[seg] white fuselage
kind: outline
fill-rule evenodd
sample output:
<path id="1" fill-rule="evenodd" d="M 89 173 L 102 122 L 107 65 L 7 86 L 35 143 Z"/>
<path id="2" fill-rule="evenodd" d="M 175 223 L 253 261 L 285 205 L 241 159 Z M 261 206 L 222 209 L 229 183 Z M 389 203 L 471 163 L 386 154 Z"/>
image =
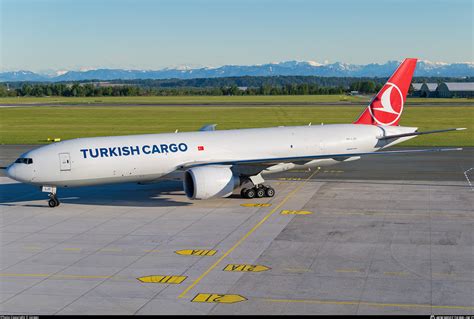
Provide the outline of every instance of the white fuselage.
<path id="1" fill-rule="evenodd" d="M 376 151 L 380 149 L 403 141 L 410 138 L 402 138 L 390 144 L 380 142 L 377 137 L 382 135 L 412 132 L 417 128 L 407 127 L 381 127 L 372 125 L 334 124 L 332 125 L 285 127 L 176 133 L 86 138 L 81 138 L 50 144 L 27 152 L 21 157 L 33 159 L 31 164 L 15 163 L 7 167 L 7 174 L 18 181 L 37 185 L 60 186 L 66 187 L 125 182 L 151 182 L 174 172 L 182 166 L 201 163 L 221 161 L 257 160 L 266 159 L 278 163 L 278 159 L 331 154 L 353 154 Z M 322 163 L 330 164 L 331 158 L 326 160 L 306 161 L 306 167 L 318 166 Z"/>

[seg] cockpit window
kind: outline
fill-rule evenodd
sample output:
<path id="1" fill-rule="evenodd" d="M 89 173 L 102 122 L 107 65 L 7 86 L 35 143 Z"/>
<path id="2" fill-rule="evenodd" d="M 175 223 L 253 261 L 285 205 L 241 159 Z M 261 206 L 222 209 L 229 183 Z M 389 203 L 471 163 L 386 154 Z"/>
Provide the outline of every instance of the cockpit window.
<path id="1" fill-rule="evenodd" d="M 32 164 L 33 162 L 32 158 L 19 158 L 14 162 L 17 163 L 28 164 Z"/>

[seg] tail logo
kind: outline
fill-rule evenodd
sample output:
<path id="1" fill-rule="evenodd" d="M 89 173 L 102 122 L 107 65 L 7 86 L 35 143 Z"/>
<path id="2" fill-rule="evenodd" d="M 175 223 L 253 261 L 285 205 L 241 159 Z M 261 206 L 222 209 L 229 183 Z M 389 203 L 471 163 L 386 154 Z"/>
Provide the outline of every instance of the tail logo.
<path id="1" fill-rule="evenodd" d="M 403 95 L 401 91 L 398 86 L 391 82 L 387 82 L 384 87 L 371 103 L 369 110 L 371 116 L 378 124 L 383 125 L 391 125 L 397 121 L 400 117 L 403 110 L 403 106 L 404 102 Z"/>

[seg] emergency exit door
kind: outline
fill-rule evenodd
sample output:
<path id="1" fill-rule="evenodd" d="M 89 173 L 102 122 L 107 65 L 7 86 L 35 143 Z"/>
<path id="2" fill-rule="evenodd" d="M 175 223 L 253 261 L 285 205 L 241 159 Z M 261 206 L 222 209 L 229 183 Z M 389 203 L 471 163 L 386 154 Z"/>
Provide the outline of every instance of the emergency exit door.
<path id="1" fill-rule="evenodd" d="M 60 171 L 70 171 L 71 169 L 71 164 L 70 157 L 69 153 L 60 153 L 59 155 L 60 167 Z"/>

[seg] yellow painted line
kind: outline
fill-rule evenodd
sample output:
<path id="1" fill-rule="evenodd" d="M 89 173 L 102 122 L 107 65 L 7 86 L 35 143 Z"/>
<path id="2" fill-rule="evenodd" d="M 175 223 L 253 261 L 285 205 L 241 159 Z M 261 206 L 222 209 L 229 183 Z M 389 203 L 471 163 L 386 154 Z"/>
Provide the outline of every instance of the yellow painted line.
<path id="1" fill-rule="evenodd" d="M 360 305 L 372 307 L 383 307 L 418 308 L 425 308 L 448 309 L 459 309 L 474 310 L 474 307 L 468 306 L 439 305 L 419 304 L 414 304 L 392 303 L 384 303 L 357 301 L 342 301 L 320 300 L 309 300 L 275 299 L 267 299 L 263 298 L 264 301 L 271 302 L 296 303 L 303 303 L 324 304 L 347 305 Z"/>
<path id="2" fill-rule="evenodd" d="M 244 204 L 240 204 L 240 206 L 247 207 L 269 207 L 272 205 L 269 203 L 246 203 Z"/>
<path id="3" fill-rule="evenodd" d="M 234 294 L 219 294 L 203 293 L 199 293 L 190 301 L 194 302 L 215 303 L 234 303 L 248 300 L 248 299 L 240 295 Z"/>
<path id="4" fill-rule="evenodd" d="M 216 254 L 218 252 L 215 250 L 195 249 L 193 250 L 189 249 L 187 250 L 181 250 L 175 251 L 176 254 L 181 255 L 204 256 L 212 256 Z"/>
<path id="5" fill-rule="evenodd" d="M 353 273 L 358 272 L 356 273 L 362 272 L 358 269 L 337 269 L 334 271 L 344 273 L 349 273 L 349 272 Z"/>
<path id="6" fill-rule="evenodd" d="M 149 250 L 145 250 L 143 251 L 148 253 L 151 252 L 159 252 L 159 250 L 155 249 L 147 249 Z"/>
<path id="7" fill-rule="evenodd" d="M 261 265 L 241 264 L 229 264 L 222 270 L 226 271 L 239 272 L 260 272 L 269 270 L 272 268 L 262 265 Z"/>
<path id="8" fill-rule="evenodd" d="M 145 283 L 155 283 L 174 284 L 179 284 L 183 282 L 187 277 L 187 276 L 164 275 L 154 275 L 152 276 L 146 276 L 137 278 L 137 281 L 138 280 Z"/>
<path id="9" fill-rule="evenodd" d="M 251 229 L 233 246 L 228 250 L 212 265 L 202 274 L 189 286 L 177 297 L 182 298 L 195 286 L 216 267 L 233 251 L 243 242 L 268 219 L 282 206 L 300 189 L 319 171 L 316 170 L 303 182 L 291 192 L 274 208 L 258 223 Z"/>
<path id="10" fill-rule="evenodd" d="M 65 248 L 62 250 L 67 251 L 79 251 L 82 249 L 80 248 Z"/>
<path id="11" fill-rule="evenodd" d="M 393 276 L 406 276 L 409 274 L 405 272 L 384 272 L 384 275 Z"/>
<path id="12" fill-rule="evenodd" d="M 25 246 L 24 249 L 31 250 L 39 250 L 43 248 L 36 246 L 35 246 Z"/>
<path id="13" fill-rule="evenodd" d="M 305 179 L 297 177 L 296 177 L 293 177 L 289 178 L 278 178 L 278 180 L 287 181 L 300 181 Z M 316 172 L 318 172 L 317 170 Z"/>
<path id="14" fill-rule="evenodd" d="M 290 210 L 282 210 L 280 214 L 283 215 L 308 215 L 313 214 L 312 212 L 308 211 Z"/>
<path id="15" fill-rule="evenodd" d="M 433 275 L 438 276 L 457 276 L 457 274 L 455 273 L 445 273 L 437 272 L 433 272 Z"/>

